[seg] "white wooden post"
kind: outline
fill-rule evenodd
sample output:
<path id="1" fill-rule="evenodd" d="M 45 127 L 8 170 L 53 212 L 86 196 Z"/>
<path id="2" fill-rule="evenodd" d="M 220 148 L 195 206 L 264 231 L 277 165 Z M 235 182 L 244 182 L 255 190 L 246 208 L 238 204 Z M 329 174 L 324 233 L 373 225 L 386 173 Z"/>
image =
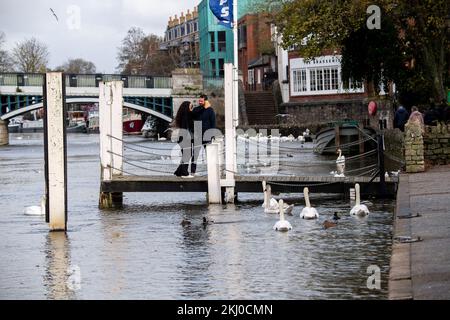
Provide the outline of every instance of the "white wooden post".
<path id="1" fill-rule="evenodd" d="M 235 172 L 237 171 L 236 156 L 236 135 L 234 118 L 233 97 L 233 64 L 227 63 L 224 66 L 224 85 L 225 107 L 225 165 L 226 173 L 225 175 L 226 179 L 221 182 L 222 187 L 226 188 L 227 197 L 227 202 L 234 203 L 235 185 Z"/>
<path id="2" fill-rule="evenodd" d="M 65 95 L 65 90 L 63 78 L 63 74 L 59 72 L 51 72 L 46 74 L 45 91 L 45 124 L 45 151 L 46 193 L 46 220 L 49 224 L 51 230 L 56 231 L 65 231 L 67 228 L 67 206 L 66 153 L 66 118 Z"/>
<path id="3" fill-rule="evenodd" d="M 214 142 L 206 145 L 207 172 L 208 176 L 208 199 L 210 204 L 221 204 L 221 190 L 220 179 L 219 156 L 219 147 L 218 143 Z"/>
<path id="4" fill-rule="evenodd" d="M 123 94 L 123 81 L 110 81 L 108 82 L 100 82 L 99 107 L 99 123 L 100 141 L 101 175 L 102 181 L 111 181 L 113 175 L 118 175 L 122 174 L 123 166 L 123 162 L 122 158 L 123 152 L 123 131 L 122 116 Z"/>
<path id="5" fill-rule="evenodd" d="M 102 181 L 111 181 L 114 175 L 121 175 L 123 168 L 123 122 L 122 117 L 123 95 L 123 81 L 110 81 L 106 82 L 100 82 L 99 107 L 99 121 L 100 143 L 101 180 Z M 122 193 L 111 194 L 101 192 L 100 197 L 100 208 L 109 208 L 114 207 L 118 204 L 120 206 L 122 202 Z"/>

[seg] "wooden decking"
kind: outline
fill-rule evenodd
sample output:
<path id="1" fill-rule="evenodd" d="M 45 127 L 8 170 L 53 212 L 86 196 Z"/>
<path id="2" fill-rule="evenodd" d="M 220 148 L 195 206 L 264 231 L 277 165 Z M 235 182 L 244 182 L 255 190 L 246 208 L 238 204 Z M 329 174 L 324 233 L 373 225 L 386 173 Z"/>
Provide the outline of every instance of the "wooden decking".
<path id="1" fill-rule="evenodd" d="M 379 177 L 370 182 L 371 177 L 354 177 L 336 178 L 332 176 L 299 176 L 277 175 L 243 175 L 235 177 L 236 185 L 236 192 L 242 192 L 257 193 L 262 192 L 262 186 L 261 182 L 264 180 L 271 184 L 272 192 L 276 193 L 280 192 L 299 193 L 303 192 L 303 187 L 308 186 L 311 192 L 322 193 L 339 193 L 347 195 L 355 183 L 359 183 L 361 187 L 361 192 L 363 196 L 371 195 L 385 197 L 393 197 L 396 191 L 397 185 L 396 179 L 386 178 L 386 189 L 384 193 L 380 188 Z M 168 175 L 125 176 L 114 176 L 112 181 L 103 181 L 101 184 L 101 191 L 106 192 L 207 192 L 207 176 L 199 176 L 189 179 Z"/>

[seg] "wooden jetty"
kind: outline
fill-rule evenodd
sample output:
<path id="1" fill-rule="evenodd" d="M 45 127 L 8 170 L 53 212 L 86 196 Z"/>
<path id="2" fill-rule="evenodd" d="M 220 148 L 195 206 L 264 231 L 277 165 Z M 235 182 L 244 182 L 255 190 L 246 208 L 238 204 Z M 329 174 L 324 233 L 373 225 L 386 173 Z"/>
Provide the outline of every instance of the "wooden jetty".
<path id="1" fill-rule="evenodd" d="M 343 194 L 348 195 L 350 188 L 354 187 L 355 183 L 359 183 L 361 187 L 361 192 L 362 196 L 388 197 L 394 197 L 397 189 L 397 179 L 393 178 L 386 178 L 385 184 L 386 188 L 385 193 L 381 192 L 380 181 L 378 177 L 372 180 L 370 177 L 344 177 L 340 178 L 331 176 L 297 176 L 275 175 L 235 175 L 235 191 L 238 193 L 263 193 L 262 181 L 265 181 L 272 186 L 272 192 L 277 193 L 282 192 L 295 193 L 299 193 L 303 192 L 303 187 L 308 187 L 311 192 L 318 193 Z M 198 176 L 188 179 L 175 176 L 161 175 L 144 175 L 140 176 L 122 175 L 115 175 L 110 181 L 101 181 L 101 188 L 102 192 L 112 193 L 135 192 L 208 192 L 208 176 Z"/>

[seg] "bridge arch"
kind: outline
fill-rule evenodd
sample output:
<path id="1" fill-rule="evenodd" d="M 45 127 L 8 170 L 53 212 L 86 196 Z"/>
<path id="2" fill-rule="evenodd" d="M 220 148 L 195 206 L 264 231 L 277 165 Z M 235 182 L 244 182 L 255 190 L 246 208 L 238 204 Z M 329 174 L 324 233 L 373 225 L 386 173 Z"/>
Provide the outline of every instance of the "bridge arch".
<path id="1" fill-rule="evenodd" d="M 171 122 L 172 118 L 164 114 L 148 108 L 135 104 L 128 102 L 124 102 L 122 106 L 139 111 L 144 112 L 159 118 L 167 122 Z M 15 110 L 11 111 L 1 116 L 0 120 L 8 120 L 15 117 L 31 111 L 36 110 L 43 107 L 43 102 L 38 103 L 34 104 Z M 92 97 L 76 97 L 74 98 L 66 98 L 66 103 L 98 103 L 100 98 Z"/>

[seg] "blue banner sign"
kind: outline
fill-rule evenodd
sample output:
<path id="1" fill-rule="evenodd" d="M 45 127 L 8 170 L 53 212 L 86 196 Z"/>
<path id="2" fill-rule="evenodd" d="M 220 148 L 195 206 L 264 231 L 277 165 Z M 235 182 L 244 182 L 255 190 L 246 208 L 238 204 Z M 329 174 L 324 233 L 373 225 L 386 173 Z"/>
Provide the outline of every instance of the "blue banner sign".
<path id="1" fill-rule="evenodd" d="M 218 20 L 218 23 L 226 27 L 231 28 L 233 27 L 233 0 L 209 0 L 209 5 L 211 10 L 214 15 Z"/>

